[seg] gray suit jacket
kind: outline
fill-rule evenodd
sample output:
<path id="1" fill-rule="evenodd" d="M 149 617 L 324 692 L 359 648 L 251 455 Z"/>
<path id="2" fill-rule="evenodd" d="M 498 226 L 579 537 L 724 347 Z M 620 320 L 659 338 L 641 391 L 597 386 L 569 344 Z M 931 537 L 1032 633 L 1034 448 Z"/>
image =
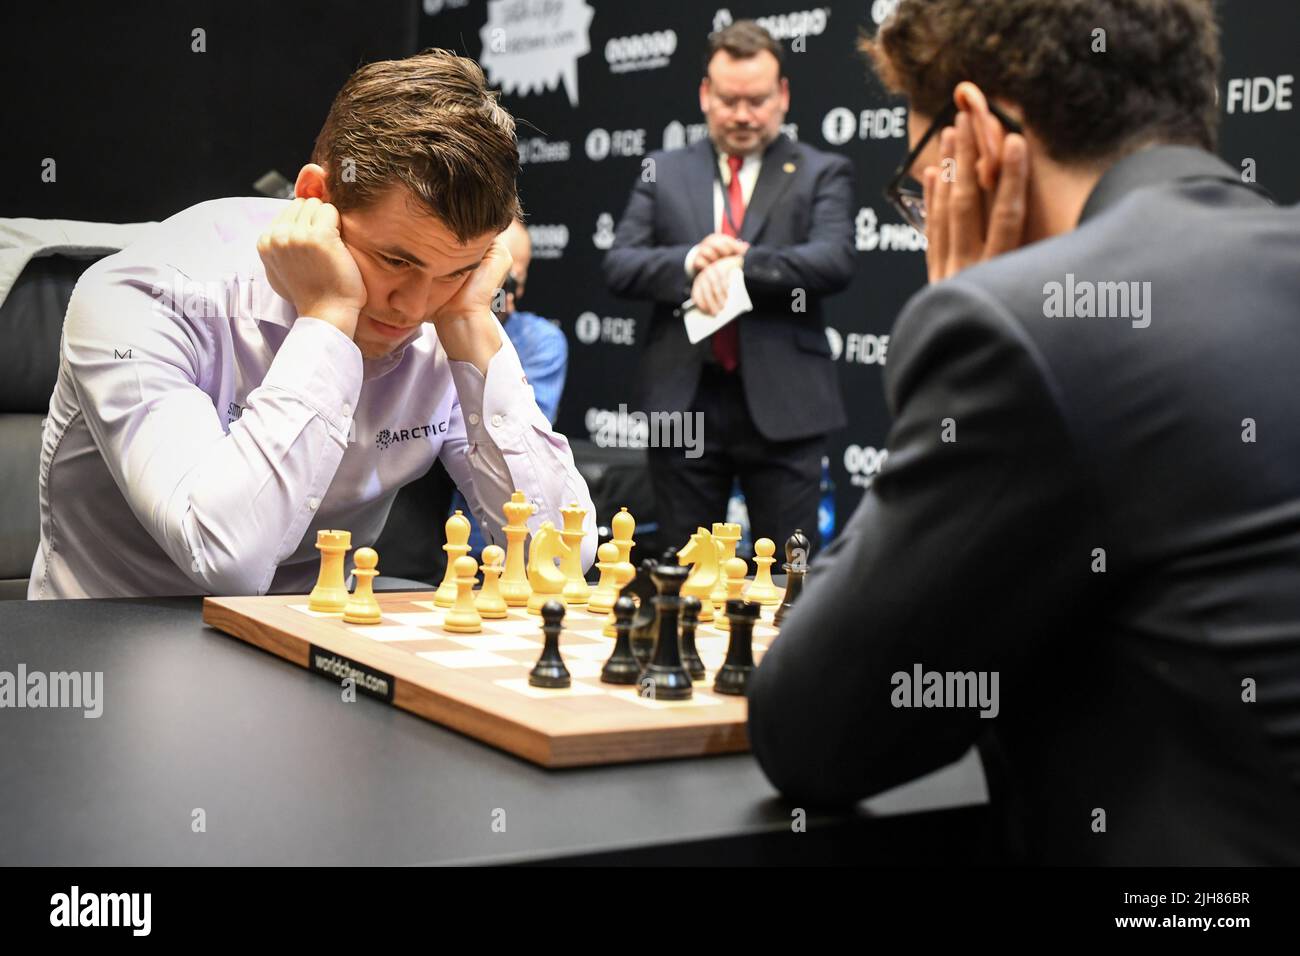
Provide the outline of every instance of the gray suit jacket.
<path id="1" fill-rule="evenodd" d="M 771 441 L 812 437 L 844 426 L 846 419 L 825 333 L 820 299 L 847 286 L 854 270 L 852 165 L 843 158 L 779 136 L 767 149 L 739 236 L 752 244 L 745 257 L 744 276 L 755 309 L 739 318 L 740 368 L 748 407 L 758 430 Z M 711 142 L 705 138 L 685 149 L 653 153 L 655 176 L 637 181 L 603 265 L 607 282 L 614 294 L 654 302 L 641 365 L 639 402 L 644 411 L 687 411 L 692 404 L 710 342 L 688 343 L 680 308 L 692 292 L 683 264 L 691 247 L 716 229 L 712 221 L 715 156 Z M 804 311 L 795 311 L 795 289 L 802 289 Z"/>
<path id="2" fill-rule="evenodd" d="M 1156 147 L 1117 162 L 1095 188 L 1076 230 L 973 268 L 916 294 L 897 321 L 885 377 L 894 418 L 887 464 L 836 543 L 815 561 L 807 590 L 753 679 L 749 727 L 755 755 L 773 782 L 797 802 L 834 803 L 858 799 L 956 759 L 975 742 L 984 754 L 993 796 L 1025 858 L 1050 862 L 1173 864 L 1300 863 L 1300 228 L 1300 208 L 1275 208 L 1214 155 L 1186 147 Z M 997 715 L 986 719 L 972 706 L 895 706 L 918 664 L 924 673 L 998 672 Z"/>

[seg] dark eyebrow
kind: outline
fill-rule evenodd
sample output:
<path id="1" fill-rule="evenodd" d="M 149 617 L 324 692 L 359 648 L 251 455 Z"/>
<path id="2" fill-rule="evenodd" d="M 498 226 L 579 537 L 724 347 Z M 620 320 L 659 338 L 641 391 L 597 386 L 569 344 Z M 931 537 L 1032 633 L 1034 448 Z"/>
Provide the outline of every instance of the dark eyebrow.
<path id="1" fill-rule="evenodd" d="M 400 247 L 384 247 L 379 250 L 385 255 L 406 260 L 418 267 L 424 268 L 426 264 L 413 254 Z M 465 266 L 448 273 L 438 278 L 448 278 L 470 272 L 480 265 L 482 260 Z"/>
<path id="2" fill-rule="evenodd" d="M 438 278 L 448 278 L 468 273 L 474 270 L 480 265 L 482 260 L 478 261 L 480 262 L 473 263 L 460 268 L 448 273 Z"/>

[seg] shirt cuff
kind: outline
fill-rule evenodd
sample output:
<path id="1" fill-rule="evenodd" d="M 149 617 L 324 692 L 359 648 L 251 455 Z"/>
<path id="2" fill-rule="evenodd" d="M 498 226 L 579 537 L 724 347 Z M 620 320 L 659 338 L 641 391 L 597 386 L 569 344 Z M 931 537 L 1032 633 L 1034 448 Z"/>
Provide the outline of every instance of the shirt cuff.
<path id="1" fill-rule="evenodd" d="M 500 448 L 516 448 L 520 443 L 514 440 L 534 416 L 550 428 L 539 408 L 515 351 L 502 335 L 502 345 L 489 361 L 486 377 L 472 363 L 457 361 L 450 362 L 468 440 L 472 443 L 490 442 Z"/>
<path id="2" fill-rule="evenodd" d="M 262 383 L 263 387 L 276 388 L 294 395 L 314 410 L 337 432 L 347 435 L 362 385 L 363 365 L 361 353 L 354 341 L 332 324 L 309 316 L 299 316 L 277 353 Z"/>
<path id="3" fill-rule="evenodd" d="M 685 258 L 684 263 L 685 272 L 688 278 L 694 278 L 695 274 L 694 262 L 699 248 L 699 243 L 690 248 Z"/>

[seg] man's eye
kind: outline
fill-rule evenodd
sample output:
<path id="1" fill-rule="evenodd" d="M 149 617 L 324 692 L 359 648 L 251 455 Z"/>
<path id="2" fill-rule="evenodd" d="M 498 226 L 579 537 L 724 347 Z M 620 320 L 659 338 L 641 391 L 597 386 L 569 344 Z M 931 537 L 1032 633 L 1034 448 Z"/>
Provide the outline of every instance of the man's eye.
<path id="1" fill-rule="evenodd" d="M 387 256 L 381 256 L 384 263 L 391 267 L 400 269 L 409 265 L 405 260 L 397 259 Z"/>

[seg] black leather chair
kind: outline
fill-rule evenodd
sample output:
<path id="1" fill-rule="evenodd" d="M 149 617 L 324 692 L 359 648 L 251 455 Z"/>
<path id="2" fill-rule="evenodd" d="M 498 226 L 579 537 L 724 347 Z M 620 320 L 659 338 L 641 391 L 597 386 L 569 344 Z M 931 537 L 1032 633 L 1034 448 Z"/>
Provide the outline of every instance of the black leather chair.
<path id="1" fill-rule="evenodd" d="M 63 317 L 76 280 L 95 259 L 54 255 L 31 260 L 18 278 L 0 308 L 0 326 L 5 338 L 5 347 L 0 350 L 0 599 L 25 599 L 28 577 L 39 542 L 38 474 L 41 450 L 42 426 L 57 375 L 59 347 Z"/>

